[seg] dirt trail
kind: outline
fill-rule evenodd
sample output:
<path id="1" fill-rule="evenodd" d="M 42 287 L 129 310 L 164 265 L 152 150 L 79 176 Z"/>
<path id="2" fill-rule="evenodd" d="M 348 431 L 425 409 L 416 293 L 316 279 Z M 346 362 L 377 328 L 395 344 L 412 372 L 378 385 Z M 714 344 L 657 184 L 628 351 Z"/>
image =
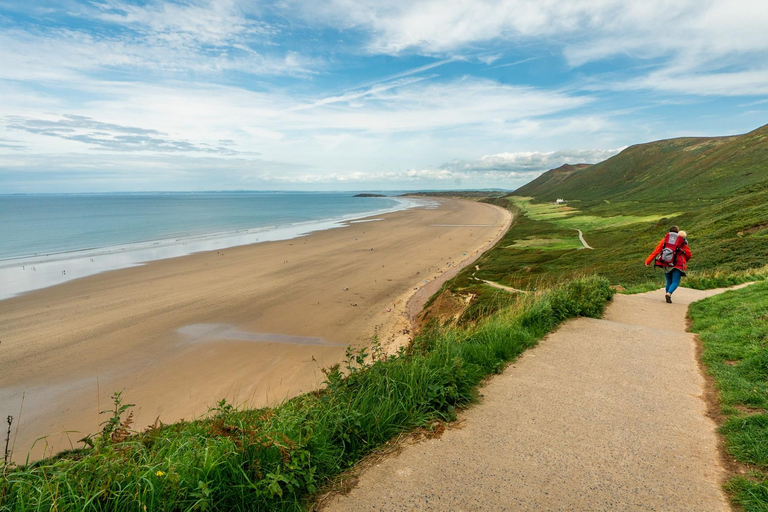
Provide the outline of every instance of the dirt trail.
<path id="1" fill-rule="evenodd" d="M 589 245 L 584 238 L 583 235 L 582 231 L 579 229 L 575 229 L 577 230 L 579 234 L 579 238 L 582 244 L 585 249 L 593 250 L 594 248 Z"/>
<path id="2" fill-rule="evenodd" d="M 730 511 L 720 486 L 725 473 L 720 464 L 714 423 L 708 416 L 704 398 L 704 379 L 696 362 L 694 335 L 685 332 L 687 304 L 723 290 L 698 291 L 681 288 L 674 295 L 674 304 L 665 304 L 662 290 L 631 296 L 617 295 L 602 319 L 579 318 L 568 322 L 484 387 L 482 403 L 463 413 L 459 427 L 450 429 L 440 438 L 406 446 L 398 455 L 366 470 L 350 494 L 336 497 L 324 510 L 341 511 L 376 510 L 402 510 L 619 511 Z"/>
<path id="3" fill-rule="evenodd" d="M 528 293 L 527 291 L 503 285 L 492 281 L 481 279 L 476 277 L 476 272 L 479 271 L 480 267 L 476 265 L 476 271 L 472 274 L 472 278 L 477 281 L 482 282 L 494 288 L 500 289 L 512 293 Z"/>

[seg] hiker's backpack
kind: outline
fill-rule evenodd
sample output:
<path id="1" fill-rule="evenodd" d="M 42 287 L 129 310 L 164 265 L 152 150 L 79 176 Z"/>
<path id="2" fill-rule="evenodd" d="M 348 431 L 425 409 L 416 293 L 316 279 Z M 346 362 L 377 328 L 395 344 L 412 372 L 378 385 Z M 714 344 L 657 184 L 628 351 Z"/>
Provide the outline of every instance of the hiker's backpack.
<path id="1" fill-rule="evenodd" d="M 678 253 L 681 251 L 685 241 L 684 237 L 678 235 L 678 233 L 670 232 L 665 237 L 661 252 L 656 257 L 656 266 L 668 267 L 672 267 L 676 266 Z"/>

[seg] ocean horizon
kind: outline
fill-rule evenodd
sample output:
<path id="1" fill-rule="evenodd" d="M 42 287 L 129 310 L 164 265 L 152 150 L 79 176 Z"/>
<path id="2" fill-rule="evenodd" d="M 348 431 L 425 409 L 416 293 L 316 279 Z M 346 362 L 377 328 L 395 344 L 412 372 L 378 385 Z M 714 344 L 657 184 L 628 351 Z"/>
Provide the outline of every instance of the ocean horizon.
<path id="1" fill-rule="evenodd" d="M 105 271 L 139 265 L 151 261 L 260 242 L 289 239 L 310 232 L 341 227 L 345 222 L 426 204 L 428 200 L 397 197 L 355 197 L 356 192 L 172 192 L 0 195 L 0 299 Z"/>

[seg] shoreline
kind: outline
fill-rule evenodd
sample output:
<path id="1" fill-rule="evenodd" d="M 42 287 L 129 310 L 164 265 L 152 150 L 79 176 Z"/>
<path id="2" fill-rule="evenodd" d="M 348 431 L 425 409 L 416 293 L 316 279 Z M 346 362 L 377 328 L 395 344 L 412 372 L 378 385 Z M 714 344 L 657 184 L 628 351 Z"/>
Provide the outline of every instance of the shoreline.
<path id="1" fill-rule="evenodd" d="M 259 227 L 164 238 L 150 239 L 129 243 L 7 258 L 0 259 L 0 282 L 4 283 L 0 291 L 0 301 L 37 290 L 106 272 L 143 265 L 155 261 L 175 258 L 208 251 L 221 250 L 261 243 L 294 239 L 316 232 L 342 228 L 369 218 L 395 212 L 433 205 L 435 200 L 417 197 L 405 196 L 388 198 L 398 202 L 395 206 L 328 218 L 282 225 Z"/>
<path id="2" fill-rule="evenodd" d="M 395 330 L 391 330 L 384 335 L 387 337 L 383 346 L 387 353 L 394 354 L 402 346 L 406 346 L 410 342 L 417 327 L 417 319 L 430 297 L 439 291 L 442 285 L 454 277 L 462 270 L 476 261 L 486 252 L 495 246 L 503 237 L 511 227 L 514 217 L 510 211 L 494 205 L 489 205 L 502 211 L 506 216 L 505 224 L 499 232 L 480 248 L 467 255 L 457 263 L 453 263 L 437 273 L 430 281 L 408 292 L 400 300 L 404 302 L 405 306 L 400 315 L 401 322 Z"/>
<path id="3" fill-rule="evenodd" d="M 57 433 L 44 440 L 49 450 L 68 448 L 86 432 L 98 430 L 99 416 L 112 392 L 125 388 L 125 401 L 136 404 L 136 425 L 150 424 L 158 417 L 166 423 L 200 416 L 221 398 L 246 407 L 273 405 L 289 397 L 317 389 L 323 379 L 321 369 L 342 361 L 346 346 L 366 346 L 375 332 L 390 351 L 407 339 L 411 327 L 407 303 L 428 285 L 436 287 L 492 245 L 509 225 L 509 212 L 487 204 L 441 199 L 436 209 L 420 208 L 383 215 L 381 221 L 350 223 L 345 230 L 325 230 L 294 239 L 200 253 L 91 276 L 5 300 L 0 322 L 7 327 L 2 346 L 8 370 L 0 379 L 0 413 L 17 416 L 22 394 L 26 397 L 15 458 L 26 454 L 30 443 L 42 435 Z M 32 453 L 33 459 L 43 455 L 42 441 Z"/>

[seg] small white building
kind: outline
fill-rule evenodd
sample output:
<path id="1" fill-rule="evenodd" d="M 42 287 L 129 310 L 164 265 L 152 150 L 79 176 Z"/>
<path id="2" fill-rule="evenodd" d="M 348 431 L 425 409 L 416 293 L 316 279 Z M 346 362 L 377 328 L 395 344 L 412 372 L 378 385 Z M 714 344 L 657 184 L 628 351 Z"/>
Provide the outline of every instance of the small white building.
<path id="1" fill-rule="evenodd" d="M 556 204 L 561 204 L 565 203 L 565 200 L 560 198 L 559 198 L 557 199 L 556 200 Z"/>

